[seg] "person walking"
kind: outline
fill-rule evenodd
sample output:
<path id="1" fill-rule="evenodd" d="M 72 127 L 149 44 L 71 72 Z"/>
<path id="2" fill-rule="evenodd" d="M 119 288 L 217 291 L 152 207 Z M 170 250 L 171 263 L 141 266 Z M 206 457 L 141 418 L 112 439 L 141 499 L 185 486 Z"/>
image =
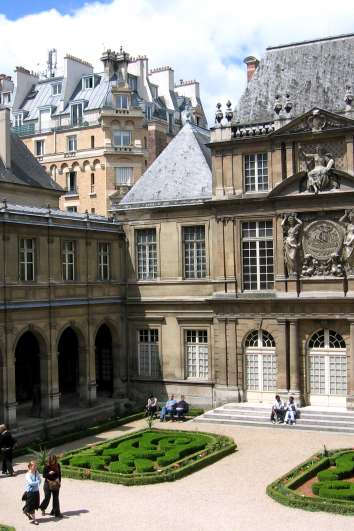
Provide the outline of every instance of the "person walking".
<path id="1" fill-rule="evenodd" d="M 33 524 L 38 525 L 39 523 L 36 519 L 35 514 L 35 510 L 39 509 L 40 496 L 39 491 L 39 487 L 41 483 L 41 477 L 37 469 L 37 465 L 36 461 L 30 461 L 28 465 L 28 471 L 25 476 L 25 500 L 26 502 L 23 508 L 24 515 L 25 514 Z"/>
<path id="2" fill-rule="evenodd" d="M 42 512 L 43 517 L 45 515 L 45 511 L 49 504 L 52 495 L 52 510 L 50 514 L 62 519 L 62 515 L 60 511 L 59 498 L 59 494 L 61 483 L 61 470 L 60 465 L 55 454 L 50 454 L 47 463 L 44 467 L 43 473 L 44 483 L 44 499 L 39 507 Z"/>
<path id="3" fill-rule="evenodd" d="M 13 449 L 16 444 L 16 441 L 10 432 L 5 424 L 1 424 L 0 427 L 0 445 L 2 457 L 2 474 L 7 474 L 13 477 L 14 473 L 12 462 L 13 456 Z"/>

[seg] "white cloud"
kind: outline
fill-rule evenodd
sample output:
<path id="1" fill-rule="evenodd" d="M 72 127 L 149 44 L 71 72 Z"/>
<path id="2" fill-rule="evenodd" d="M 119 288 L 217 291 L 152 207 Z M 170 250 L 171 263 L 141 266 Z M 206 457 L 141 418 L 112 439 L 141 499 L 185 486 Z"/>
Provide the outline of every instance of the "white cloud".
<path id="1" fill-rule="evenodd" d="M 220 100 L 224 103 L 229 98 L 235 104 L 245 85 L 245 67 L 242 62 L 245 56 L 251 54 L 260 57 L 264 52 L 266 46 L 299 40 L 349 32 L 353 31 L 354 3 L 348 0 L 314 2 L 299 0 L 294 4 L 278 0 L 255 0 L 247 2 L 231 0 L 132 0 L 113 0 L 112 4 L 89 4 L 69 15 L 61 15 L 55 9 L 10 21 L 0 14 L 0 72 L 11 73 L 15 66 L 23 66 L 35 70 L 44 69 L 48 49 L 54 47 L 58 49 L 60 59 L 67 53 L 78 56 L 93 63 L 97 69 L 101 69 L 99 57 L 104 48 L 118 49 L 121 44 L 131 55 L 144 54 L 149 55 L 150 67 L 168 64 L 174 68 L 176 80 L 195 78 L 200 81 L 203 102 L 211 122 L 216 102 Z"/>

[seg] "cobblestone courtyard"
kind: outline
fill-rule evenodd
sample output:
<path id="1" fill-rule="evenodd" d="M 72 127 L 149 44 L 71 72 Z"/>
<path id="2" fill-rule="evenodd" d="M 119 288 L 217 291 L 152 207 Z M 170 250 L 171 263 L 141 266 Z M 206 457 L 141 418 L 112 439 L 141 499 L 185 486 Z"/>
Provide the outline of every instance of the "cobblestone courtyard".
<path id="1" fill-rule="evenodd" d="M 40 526 L 44 525 L 47 531 L 85 530 L 154 531 L 268 531 L 340 531 L 352 525 L 352 518 L 321 513 L 313 513 L 283 507 L 266 496 L 265 489 L 269 483 L 311 455 L 325 444 L 328 448 L 353 446 L 353 436 L 329 433 L 299 431 L 255 428 L 251 429 L 237 426 L 198 424 L 187 422 L 182 427 L 186 429 L 215 432 L 232 436 L 238 445 L 237 452 L 206 468 L 176 482 L 134 487 L 127 487 L 90 481 L 78 481 L 64 478 L 60 495 L 62 511 L 66 517 L 62 520 L 56 520 L 49 516 L 39 518 Z M 25 463 L 22 457 L 15 462 L 15 469 L 22 472 L 13 478 L 0 478 L 0 522 L 15 526 L 17 531 L 30 529 L 34 526 L 22 515 L 20 498 L 23 491 Z M 138 421 L 92 438 L 79 441 L 57 448 L 58 452 L 115 437 L 137 428 L 145 427 L 145 421 Z M 163 428 L 180 429 L 181 425 L 166 423 Z"/>

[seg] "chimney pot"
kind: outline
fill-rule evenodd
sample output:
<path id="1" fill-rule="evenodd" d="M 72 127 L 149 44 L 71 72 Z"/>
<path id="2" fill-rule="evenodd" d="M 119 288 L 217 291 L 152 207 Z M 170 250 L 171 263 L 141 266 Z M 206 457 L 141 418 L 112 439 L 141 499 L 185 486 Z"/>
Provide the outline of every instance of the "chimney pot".
<path id="1" fill-rule="evenodd" d="M 259 64 L 259 60 L 256 57 L 252 56 L 247 56 L 244 60 L 244 62 L 247 66 L 247 82 L 248 82 L 252 79 L 257 68 Z"/>

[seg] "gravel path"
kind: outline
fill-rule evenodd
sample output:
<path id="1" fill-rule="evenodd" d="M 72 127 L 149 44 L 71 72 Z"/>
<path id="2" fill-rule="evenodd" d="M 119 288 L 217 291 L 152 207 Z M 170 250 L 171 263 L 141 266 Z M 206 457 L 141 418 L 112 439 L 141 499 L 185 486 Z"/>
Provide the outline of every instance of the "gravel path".
<path id="1" fill-rule="evenodd" d="M 353 446 L 354 440 L 353 436 L 331 433 L 284 430 L 206 424 L 184 423 L 181 428 L 222 433 L 235 438 L 239 451 L 206 468 L 176 482 L 134 487 L 127 487 L 90 481 L 78 481 L 64 478 L 60 495 L 61 505 L 65 518 L 60 521 L 49 516 L 37 518 L 45 530 L 72 531 L 116 531 L 269 531 L 342 531 L 353 526 L 353 518 L 322 513 L 313 513 L 284 507 L 266 496 L 265 489 L 269 483 L 311 455 L 325 444 L 329 448 Z M 22 515 L 20 498 L 23 491 L 25 464 L 23 458 L 17 461 L 15 469 L 22 472 L 13 478 L 0 477 L 0 522 L 15 526 L 17 531 L 29 530 L 35 527 Z M 137 428 L 145 427 L 145 421 L 139 421 L 104 434 L 57 448 L 62 451 L 126 433 Z M 180 428 L 180 424 L 166 423 L 163 427 Z"/>

